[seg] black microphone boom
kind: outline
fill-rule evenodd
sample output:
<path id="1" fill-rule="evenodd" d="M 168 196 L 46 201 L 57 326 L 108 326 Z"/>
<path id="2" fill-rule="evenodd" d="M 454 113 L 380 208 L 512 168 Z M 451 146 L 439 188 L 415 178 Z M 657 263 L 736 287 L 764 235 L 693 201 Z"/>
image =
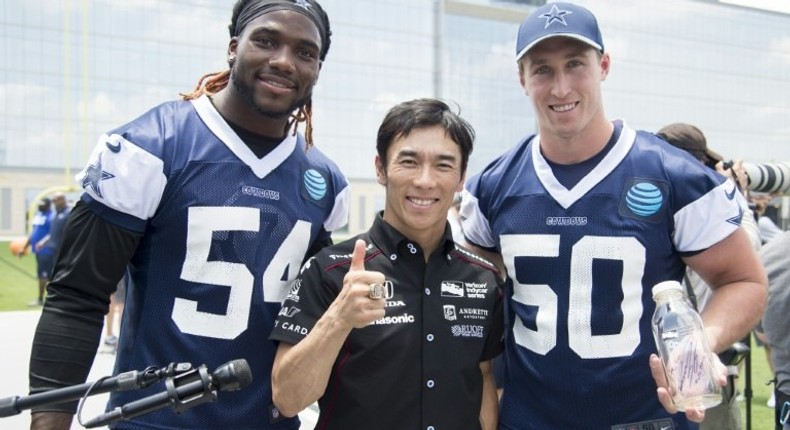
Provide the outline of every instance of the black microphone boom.
<path id="1" fill-rule="evenodd" d="M 166 391 L 137 400 L 116 408 L 84 423 L 84 427 L 93 428 L 106 425 L 152 412 L 168 407 L 173 407 L 177 413 L 181 413 L 188 409 L 198 405 L 216 400 L 216 391 L 234 391 L 245 387 L 252 382 L 252 374 L 246 359 L 237 359 L 220 366 L 210 376 L 205 365 L 187 373 L 165 380 Z"/>
<path id="2" fill-rule="evenodd" d="M 0 417 L 6 417 L 19 414 L 23 410 L 29 409 L 40 406 L 61 403 L 76 400 L 87 395 L 94 395 L 112 391 L 123 391 L 144 388 L 164 378 L 171 377 L 189 371 L 192 367 L 190 363 L 171 363 L 167 366 L 162 368 L 151 366 L 141 371 L 132 371 L 121 373 L 114 377 L 104 378 L 96 382 L 91 382 L 73 386 L 56 389 L 21 397 L 17 395 L 0 400 Z"/>

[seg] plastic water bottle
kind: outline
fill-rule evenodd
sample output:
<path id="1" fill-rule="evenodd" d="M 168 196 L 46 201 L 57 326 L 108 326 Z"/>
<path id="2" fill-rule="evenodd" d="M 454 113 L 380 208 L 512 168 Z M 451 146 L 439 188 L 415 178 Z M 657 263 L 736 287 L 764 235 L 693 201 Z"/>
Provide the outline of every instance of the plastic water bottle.
<path id="1" fill-rule="evenodd" d="M 666 281 L 655 285 L 652 290 L 653 298 L 657 304 L 652 320 L 653 331 L 659 355 L 663 363 L 670 393 L 677 408 L 682 411 L 688 409 L 707 409 L 722 402 L 721 389 L 717 382 L 714 364 L 708 342 L 704 332 L 700 316 L 684 296 L 681 284 L 676 281 Z"/>

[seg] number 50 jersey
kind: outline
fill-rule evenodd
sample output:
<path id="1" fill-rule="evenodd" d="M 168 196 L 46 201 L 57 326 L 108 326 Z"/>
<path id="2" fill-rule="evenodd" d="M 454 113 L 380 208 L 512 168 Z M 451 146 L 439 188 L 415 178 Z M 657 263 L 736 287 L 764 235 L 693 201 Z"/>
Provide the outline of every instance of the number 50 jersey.
<path id="1" fill-rule="evenodd" d="M 237 392 L 223 392 L 216 403 L 198 406 L 179 416 L 171 411 L 144 415 L 130 422 L 136 429 L 154 423 L 169 428 L 204 428 L 220 422 L 225 428 L 295 428 L 295 420 L 270 425 L 267 412 L 271 399 L 270 370 L 276 346 L 268 338 L 290 280 L 295 278 L 310 246 L 317 240 L 328 241 L 330 232 L 346 223 L 348 184 L 334 163 L 314 147 L 306 151 L 303 136 L 290 134 L 265 157 L 258 159 L 217 112 L 206 96 L 190 102 L 181 101 L 162 104 L 132 122 L 103 136 L 94 150 L 87 168 L 76 176 L 85 190 L 82 198 L 96 214 L 115 225 L 144 234 L 128 268 L 130 279 L 122 325 L 116 372 L 143 369 L 151 365 L 163 366 L 170 362 L 189 362 L 196 366 L 204 363 L 211 370 L 233 359 L 246 358 L 253 372 L 253 384 Z M 152 389 L 112 394 L 110 409 L 162 390 L 162 385 Z"/>
<path id="2" fill-rule="evenodd" d="M 651 287 L 662 280 L 681 280 L 685 267 L 679 254 L 703 250 L 727 237 L 739 227 L 741 212 L 737 199 L 742 198 L 733 184 L 689 156 L 648 133 L 634 131 L 622 123 L 620 136 L 598 165 L 569 190 L 562 186 L 539 151 L 539 136 L 520 143 L 467 182 L 461 212 L 464 233 L 471 243 L 500 251 L 508 271 L 506 287 L 507 314 L 506 371 L 500 425 L 506 429 L 584 428 L 609 430 L 623 424 L 674 420 L 677 429 L 688 428 L 683 413 L 670 417 L 658 401 L 649 367 L 648 355 L 656 350 L 650 326 L 654 305 L 651 295 Z"/>

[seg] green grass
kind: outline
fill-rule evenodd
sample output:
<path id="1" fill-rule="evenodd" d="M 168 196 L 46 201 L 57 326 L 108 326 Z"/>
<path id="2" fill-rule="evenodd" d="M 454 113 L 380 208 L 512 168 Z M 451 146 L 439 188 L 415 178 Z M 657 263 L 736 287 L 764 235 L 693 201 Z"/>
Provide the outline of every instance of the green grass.
<path id="1" fill-rule="evenodd" d="M 38 281 L 35 274 L 36 264 L 35 256 L 32 254 L 28 254 L 21 258 L 12 255 L 9 248 L 8 242 L 0 242 L 0 311 L 21 310 L 29 310 L 28 303 L 37 299 L 38 289 Z"/>
<path id="2" fill-rule="evenodd" d="M 31 309 L 26 305 L 37 297 L 37 280 L 35 276 L 35 257 L 29 254 L 20 259 L 11 254 L 7 242 L 0 242 L 0 311 L 21 310 Z M 773 389 L 773 385 L 765 385 L 772 377 L 768 367 L 764 348 L 758 347 L 752 340 L 751 370 L 751 383 L 753 394 L 751 405 L 751 429 L 756 430 L 773 430 L 774 411 L 765 405 Z M 742 369 L 738 383 L 739 391 L 744 391 L 746 369 Z M 743 429 L 746 429 L 745 406 L 747 402 L 743 401 L 739 403 L 741 408 Z"/>

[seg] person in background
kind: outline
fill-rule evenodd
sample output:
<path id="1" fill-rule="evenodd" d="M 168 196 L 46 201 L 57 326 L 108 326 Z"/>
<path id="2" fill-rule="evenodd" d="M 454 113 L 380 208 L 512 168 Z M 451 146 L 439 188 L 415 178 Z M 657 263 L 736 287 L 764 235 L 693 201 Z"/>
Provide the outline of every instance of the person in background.
<path id="1" fill-rule="evenodd" d="M 116 323 L 120 324 L 122 318 L 126 292 L 126 276 L 124 276 L 118 283 L 115 291 L 111 297 L 108 312 L 105 316 L 105 333 L 103 341 L 104 345 L 110 348 L 112 352 L 116 352 L 118 347 L 118 340 L 116 327 Z"/>
<path id="2" fill-rule="evenodd" d="M 751 199 L 754 204 L 754 211 L 757 218 L 757 222 L 762 240 L 763 244 L 780 235 L 784 231 L 778 227 L 770 217 L 766 215 L 767 209 L 775 195 L 767 193 L 752 193 Z"/>
<path id="3" fill-rule="evenodd" d="M 779 228 L 767 213 L 769 207 L 773 198 L 782 194 L 777 192 L 775 193 L 751 193 L 750 196 L 754 207 L 753 211 L 756 217 L 762 243 L 765 244 L 777 237 L 783 235 L 783 230 Z M 756 345 L 764 348 L 765 354 L 771 375 L 775 375 L 775 371 L 773 365 L 771 346 L 766 340 L 762 324 L 759 324 L 754 331 Z M 776 400 L 775 393 L 772 393 L 765 405 L 773 409 L 776 405 Z"/>
<path id="4" fill-rule="evenodd" d="M 495 429 L 497 424 L 497 398 L 490 360 L 502 350 L 502 304 L 499 278 L 495 266 L 455 244 L 447 217 L 456 192 L 462 187 L 474 137 L 473 128 L 441 100 L 419 99 L 396 104 L 386 115 L 378 131 L 375 165 L 379 183 L 385 187 L 385 206 L 368 232 L 326 249 L 307 262 L 286 299 L 270 338 L 280 342 L 272 373 L 274 404 L 289 417 L 318 400 L 320 411 L 316 429 Z"/>
<path id="5" fill-rule="evenodd" d="M 741 224 L 748 236 L 751 247 L 756 253 L 760 250 L 761 242 L 760 231 L 754 216 L 747 202 L 748 197 L 746 187 L 748 183 L 748 177 L 742 166 L 742 160 L 737 160 L 725 166 L 723 157 L 708 147 L 704 133 L 696 126 L 684 123 L 673 123 L 662 128 L 657 132 L 658 136 L 672 145 L 687 152 L 696 160 L 726 177 L 736 185 L 745 198 L 739 200 L 743 213 Z M 748 338 L 746 343 L 739 341 L 719 354 L 719 358 L 728 370 L 727 384 L 722 388 L 722 403 L 706 411 L 705 418 L 700 426 L 700 430 L 738 430 L 742 429 L 740 409 L 737 400 L 737 380 L 739 373 L 738 367 L 748 349 Z M 698 311 L 703 311 L 712 294 L 710 287 L 692 269 L 687 268 L 683 281 L 690 299 Z"/>
<path id="6" fill-rule="evenodd" d="M 785 231 L 772 240 L 766 243 L 761 250 L 760 255 L 769 279 L 769 293 L 768 304 L 761 324 L 764 331 L 766 344 L 771 346 L 771 358 L 776 384 L 774 389 L 776 430 L 790 430 L 790 336 L 788 336 L 788 327 L 790 327 L 790 232 Z"/>
<path id="7" fill-rule="evenodd" d="M 84 191 L 69 220 L 30 353 L 30 388 L 33 393 L 84 383 L 99 345 L 110 298 L 127 269 L 129 280 L 114 374 L 183 361 L 212 370 L 240 358 L 248 363 L 253 382 L 242 390 L 222 392 L 215 401 L 176 413 L 171 409 L 124 418 L 113 429 L 234 429 L 297 430 L 299 419 L 281 419 L 272 405 L 270 374 L 276 345 L 266 341 L 288 287 L 306 258 L 331 242 L 330 233 L 347 222 L 348 183 L 334 163 L 312 144 L 312 92 L 329 49 L 331 32 L 327 15 L 316 0 L 238 0 L 233 7 L 226 53 L 229 69 L 202 77 L 196 89 L 182 100 L 165 102 L 134 120 L 107 132 L 97 143 L 84 170 L 76 176 Z M 78 402 L 34 408 L 31 428 L 64 430 L 69 428 Z M 166 390 L 163 381 L 144 389 L 111 392 L 108 407 L 109 411 Z"/>
<path id="8" fill-rule="evenodd" d="M 447 219 L 450 224 L 451 229 L 453 236 L 453 240 L 457 243 L 463 243 L 464 239 L 463 234 L 462 227 L 460 223 L 460 216 L 459 212 L 461 200 L 460 194 L 456 193 L 453 199 L 453 203 L 448 211 L 448 215 Z"/>
<path id="9" fill-rule="evenodd" d="M 687 265 L 700 274 L 713 291 L 702 317 L 712 349 L 719 353 L 748 333 L 761 317 L 767 294 L 765 273 L 740 223 L 742 216 L 741 195 L 730 181 L 652 134 L 632 129 L 623 120 L 609 120 L 604 111 L 601 87 L 613 67 L 612 55 L 605 48 L 597 20 L 589 10 L 571 3 L 550 3 L 534 10 L 522 23 L 517 36 L 516 57 L 520 82 L 538 118 L 538 135 L 529 136 L 467 181 L 462 197 L 461 216 L 464 234 L 470 243 L 501 256 L 508 278 L 505 288 L 506 330 L 504 390 L 500 410 L 500 429 L 595 429 L 659 428 L 692 429 L 704 418 L 704 411 L 693 409 L 679 415 L 671 399 L 651 329 L 651 318 L 655 308 L 650 289 L 661 281 L 682 279 Z M 726 369 L 720 365 L 719 384 L 726 384 Z"/>
<path id="10" fill-rule="evenodd" d="M 60 192 L 56 192 L 53 196 L 52 201 L 54 207 L 54 211 L 52 215 L 50 230 L 49 234 L 42 239 L 38 245 L 40 249 L 45 250 L 55 256 L 63 240 L 64 230 L 67 221 L 73 208 L 68 203 L 67 199 L 64 193 Z"/>
<path id="11" fill-rule="evenodd" d="M 32 219 L 32 228 L 26 242 L 17 255 L 20 258 L 25 255 L 25 251 L 29 246 L 36 257 L 36 273 L 38 281 L 38 294 L 37 299 L 27 305 L 33 307 L 39 306 L 43 306 L 44 294 L 45 288 L 50 278 L 54 255 L 51 249 L 42 247 L 43 243 L 42 240 L 50 234 L 52 216 L 50 199 L 46 198 L 42 198 L 38 203 L 37 210 Z"/>

